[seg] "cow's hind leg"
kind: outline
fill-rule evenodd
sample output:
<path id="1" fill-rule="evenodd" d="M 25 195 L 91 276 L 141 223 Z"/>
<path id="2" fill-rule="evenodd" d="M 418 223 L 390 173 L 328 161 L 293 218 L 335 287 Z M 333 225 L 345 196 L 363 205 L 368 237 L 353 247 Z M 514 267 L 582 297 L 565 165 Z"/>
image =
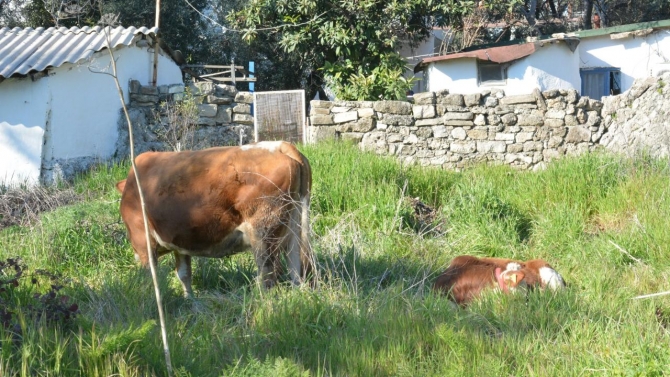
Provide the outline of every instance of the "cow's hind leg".
<path id="1" fill-rule="evenodd" d="M 192 273 L 191 256 L 181 254 L 176 251 L 173 252 L 175 259 L 175 271 L 182 285 L 184 292 L 184 296 L 187 298 L 193 298 L 192 283 Z"/>

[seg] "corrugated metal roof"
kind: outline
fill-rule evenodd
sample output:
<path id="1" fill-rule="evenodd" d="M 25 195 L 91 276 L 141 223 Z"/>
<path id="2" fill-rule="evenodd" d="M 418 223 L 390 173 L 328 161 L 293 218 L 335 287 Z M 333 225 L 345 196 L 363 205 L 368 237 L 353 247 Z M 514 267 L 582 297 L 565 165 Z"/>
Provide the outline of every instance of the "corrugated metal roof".
<path id="1" fill-rule="evenodd" d="M 157 28 L 135 27 L 124 28 L 120 27 L 113 28 L 96 26 L 97 27 L 69 28 L 17 28 L 10 29 L 6 27 L 0 29 L 0 79 L 10 77 L 14 75 L 25 75 L 32 72 L 39 72 L 51 67 L 58 67 L 65 63 L 76 63 L 107 47 L 107 35 L 109 35 L 109 45 L 115 48 L 121 45 L 129 46 L 138 34 L 155 36 L 158 30 Z"/>

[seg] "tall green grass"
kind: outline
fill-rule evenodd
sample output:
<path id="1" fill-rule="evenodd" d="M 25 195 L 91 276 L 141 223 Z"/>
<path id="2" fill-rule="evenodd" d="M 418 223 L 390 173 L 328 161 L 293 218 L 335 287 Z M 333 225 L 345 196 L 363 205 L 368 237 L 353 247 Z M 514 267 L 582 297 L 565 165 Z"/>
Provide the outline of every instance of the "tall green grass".
<path id="1" fill-rule="evenodd" d="M 670 296 L 634 301 L 633 296 L 670 289 L 669 174 L 667 161 L 643 157 L 628 159 L 599 153 L 555 161 L 543 172 L 521 172 L 502 166 L 479 166 L 460 173 L 402 165 L 394 159 L 361 152 L 346 143 L 303 146 L 313 168 L 312 240 L 321 273 L 317 288 L 281 286 L 267 292 L 254 284 L 255 265 L 248 253 L 218 260 L 197 260 L 194 266 L 194 286 L 198 298 L 196 304 L 182 298 L 179 284 L 172 272 L 172 257 L 163 258 L 158 269 L 166 311 L 173 362 L 180 376 L 471 376 L 494 375 L 564 376 L 585 375 L 666 375 L 670 361 Z M 42 214 L 40 224 L 0 230 L 0 258 L 20 256 L 31 269 L 44 268 L 62 274 L 66 293 L 80 305 L 80 315 L 70 327 L 53 324 L 17 312 L 23 331 L 18 335 L 5 328 L 0 330 L 0 375 L 127 376 L 166 375 L 162 347 L 155 319 L 157 315 L 149 273 L 137 267 L 118 213 L 119 196 L 113 184 L 127 174 L 126 164 L 96 169 L 73 183 L 84 201 Z M 456 254 L 546 259 L 567 279 L 569 289 L 556 294 L 548 292 L 503 296 L 490 291 L 465 310 L 430 292 L 432 282 Z M 441 232 L 417 232 L 410 196 L 435 209 Z M 0 296 L 15 307 L 30 299 L 31 285 L 22 283 L 13 297 Z"/>

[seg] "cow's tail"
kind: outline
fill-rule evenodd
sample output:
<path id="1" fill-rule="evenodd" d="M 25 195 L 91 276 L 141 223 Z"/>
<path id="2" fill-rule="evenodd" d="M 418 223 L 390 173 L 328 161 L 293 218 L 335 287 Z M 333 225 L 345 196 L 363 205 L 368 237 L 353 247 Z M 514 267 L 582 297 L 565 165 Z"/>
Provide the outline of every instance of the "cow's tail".
<path id="1" fill-rule="evenodd" d="M 310 281 L 314 285 L 317 281 L 317 274 L 316 261 L 312 252 L 310 238 L 311 234 L 310 213 L 311 192 L 312 176 L 311 167 L 308 160 L 302 155 L 303 164 L 301 171 L 301 187 L 300 192 L 301 204 L 301 215 L 300 234 L 301 254 L 302 279 Z"/>
<path id="2" fill-rule="evenodd" d="M 310 238 L 311 234 L 310 215 L 311 188 L 312 182 L 312 173 L 310 164 L 306 157 L 301 153 L 290 143 L 282 143 L 281 152 L 298 162 L 300 167 L 299 199 L 296 205 L 300 216 L 293 228 L 294 232 L 294 236 L 300 236 L 298 241 L 300 256 L 300 280 L 304 282 L 309 281 L 311 285 L 315 285 L 318 279 L 317 274 L 316 261 L 312 252 Z"/>

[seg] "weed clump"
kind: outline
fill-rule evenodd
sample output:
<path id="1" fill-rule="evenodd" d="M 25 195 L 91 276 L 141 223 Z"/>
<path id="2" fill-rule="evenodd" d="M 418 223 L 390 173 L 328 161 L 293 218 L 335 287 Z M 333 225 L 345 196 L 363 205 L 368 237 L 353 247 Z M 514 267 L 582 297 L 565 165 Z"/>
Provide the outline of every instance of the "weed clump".
<path id="1" fill-rule="evenodd" d="M 9 258 L 0 262 L 0 322 L 4 328 L 19 336 L 22 332 L 19 312 L 24 318 L 38 321 L 42 321 L 65 328 L 70 326 L 79 312 L 78 304 L 69 302 L 70 298 L 60 292 L 63 287 L 62 278 L 58 275 L 45 270 L 38 270 L 28 273 L 25 265 L 20 258 Z M 41 288 L 47 286 L 46 291 Z"/>

